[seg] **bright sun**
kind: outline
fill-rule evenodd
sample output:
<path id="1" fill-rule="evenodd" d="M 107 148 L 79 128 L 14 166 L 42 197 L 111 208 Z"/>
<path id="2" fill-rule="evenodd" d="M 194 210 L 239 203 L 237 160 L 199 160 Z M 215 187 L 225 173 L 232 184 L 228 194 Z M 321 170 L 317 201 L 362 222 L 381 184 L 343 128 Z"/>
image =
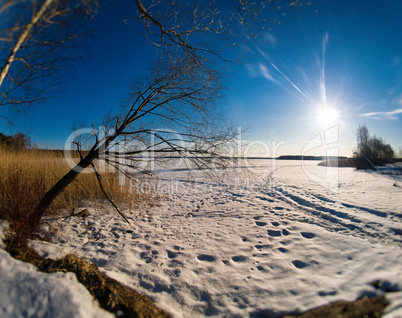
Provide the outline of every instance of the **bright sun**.
<path id="1" fill-rule="evenodd" d="M 333 107 L 332 107 L 328 105 L 320 107 L 317 111 L 317 120 L 320 124 L 327 125 L 334 123 L 339 116 L 339 114 L 338 110 Z"/>

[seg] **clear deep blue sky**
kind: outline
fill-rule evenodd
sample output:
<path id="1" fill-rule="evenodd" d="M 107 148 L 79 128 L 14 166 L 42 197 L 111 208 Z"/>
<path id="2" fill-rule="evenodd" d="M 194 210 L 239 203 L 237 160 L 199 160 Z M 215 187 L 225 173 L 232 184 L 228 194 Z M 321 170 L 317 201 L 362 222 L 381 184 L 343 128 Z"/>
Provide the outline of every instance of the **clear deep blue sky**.
<path id="1" fill-rule="evenodd" d="M 222 107 L 229 117 L 243 126 L 250 126 L 249 131 L 243 138 L 249 141 L 259 141 L 269 144 L 282 141 L 287 143 L 279 148 L 278 154 L 300 154 L 305 143 L 335 125 L 339 128 L 339 154 L 350 156 L 356 144 L 355 134 L 359 124 L 366 124 L 370 132 L 383 138 L 397 150 L 402 144 L 402 1 L 388 0 L 365 1 L 357 0 L 316 0 L 306 10 L 284 17 L 282 25 L 272 25 L 272 29 L 264 34 L 267 43 L 247 43 L 248 49 L 255 53 L 250 63 L 233 68 L 225 80 L 228 90 Z M 109 110 L 118 107 L 128 92 L 128 82 L 146 71 L 146 64 L 152 61 L 154 49 L 139 35 L 140 28 L 133 22 L 125 25 L 123 18 L 135 15 L 133 3 L 131 10 L 120 5 L 121 1 L 110 1 L 102 10 L 93 26 L 94 39 L 90 43 L 89 58 L 77 66 L 74 72 L 75 78 L 67 82 L 63 90 L 45 106 L 33 109 L 28 117 L 19 119 L 14 129 L 28 133 L 34 141 L 45 146 L 61 148 L 72 131 L 74 122 L 88 124 L 97 120 Z M 327 108 L 333 109 L 329 119 L 318 115 L 326 102 Z M 10 133 L 14 132 L 1 122 L 0 130 Z M 323 149 L 318 147 L 307 154 L 322 154 Z M 256 154 L 260 147 L 255 145 Z"/>

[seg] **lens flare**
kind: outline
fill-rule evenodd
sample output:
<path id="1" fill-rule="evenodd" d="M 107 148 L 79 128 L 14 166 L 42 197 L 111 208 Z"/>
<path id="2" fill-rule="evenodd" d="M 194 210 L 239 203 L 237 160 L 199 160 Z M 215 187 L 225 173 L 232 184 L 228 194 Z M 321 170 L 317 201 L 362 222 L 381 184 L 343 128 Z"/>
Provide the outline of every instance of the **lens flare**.
<path id="1" fill-rule="evenodd" d="M 320 107 L 317 111 L 317 119 L 318 123 L 324 125 L 328 125 L 332 123 L 335 123 L 336 121 L 339 117 L 339 111 L 335 108 L 331 106 L 327 105 L 326 106 Z"/>

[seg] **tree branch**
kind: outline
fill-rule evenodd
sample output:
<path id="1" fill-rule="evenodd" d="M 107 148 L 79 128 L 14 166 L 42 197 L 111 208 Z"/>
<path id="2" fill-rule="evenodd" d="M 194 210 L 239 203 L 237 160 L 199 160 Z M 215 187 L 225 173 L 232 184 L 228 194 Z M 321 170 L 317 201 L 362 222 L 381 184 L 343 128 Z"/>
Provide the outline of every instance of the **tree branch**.
<path id="1" fill-rule="evenodd" d="M 41 19 L 45 12 L 54 0 L 46 0 L 42 5 L 38 12 L 34 15 L 29 23 L 28 23 L 19 36 L 16 42 L 12 48 L 1 70 L 0 75 L 0 88 L 8 72 L 11 65 L 15 58 L 15 56 L 18 51 L 29 35 L 32 29 L 40 19 Z"/>
<path id="2" fill-rule="evenodd" d="M 126 217 L 119 209 L 112 200 L 111 200 L 106 192 L 103 187 L 100 174 L 98 173 L 96 168 L 92 161 L 91 164 L 97 179 L 102 192 L 103 192 L 106 198 L 116 210 L 123 219 L 130 225 L 132 225 L 131 224 Z"/>

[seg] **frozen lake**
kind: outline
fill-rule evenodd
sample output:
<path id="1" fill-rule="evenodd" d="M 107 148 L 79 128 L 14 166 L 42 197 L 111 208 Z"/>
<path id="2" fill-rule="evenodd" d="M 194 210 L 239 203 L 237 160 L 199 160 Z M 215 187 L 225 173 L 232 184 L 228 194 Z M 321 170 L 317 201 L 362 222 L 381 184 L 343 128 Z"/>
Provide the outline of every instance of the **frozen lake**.
<path id="1" fill-rule="evenodd" d="M 227 169 L 225 173 L 209 178 L 202 172 L 171 163 L 168 167 L 156 167 L 159 172 L 150 187 L 154 187 L 163 198 L 155 206 L 143 208 L 141 216 L 128 216 L 135 223 L 131 228 L 110 208 L 89 206 L 90 216 L 84 219 L 69 218 L 52 225 L 61 227 L 53 243 L 31 242 L 36 250 L 47 257 L 59 257 L 69 252 L 75 252 L 97 264 L 104 273 L 149 296 L 161 307 L 176 317 L 218 316 L 223 317 L 267 316 L 274 317 L 289 313 L 297 313 L 339 300 L 351 301 L 363 296 L 381 294 L 387 289 L 402 290 L 402 191 L 400 174 L 358 171 L 351 168 L 327 168 L 317 166 L 318 161 L 279 161 L 254 159 L 240 165 L 249 169 Z M 390 293 L 391 304 L 386 317 L 401 317 L 402 293 Z M 371 284 L 375 279 L 382 282 L 383 290 L 377 289 Z"/>

